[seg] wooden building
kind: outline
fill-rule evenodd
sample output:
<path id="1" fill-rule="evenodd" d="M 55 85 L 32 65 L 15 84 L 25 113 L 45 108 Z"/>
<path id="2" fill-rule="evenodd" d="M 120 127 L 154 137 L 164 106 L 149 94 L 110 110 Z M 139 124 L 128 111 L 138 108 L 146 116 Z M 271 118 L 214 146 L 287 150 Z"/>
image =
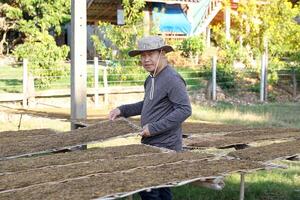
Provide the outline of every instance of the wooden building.
<path id="1" fill-rule="evenodd" d="M 218 23 L 225 20 L 227 25 L 226 31 L 229 38 L 230 20 L 230 11 L 226 10 L 227 14 L 222 11 L 222 0 L 145 0 L 144 17 L 143 26 L 145 35 L 149 34 L 154 25 L 157 17 L 160 20 L 158 25 L 160 33 L 165 39 L 182 39 L 188 36 L 203 34 L 205 34 L 208 39 L 210 38 L 210 30 L 209 25 L 212 23 Z M 99 21 L 113 23 L 111 24 L 120 25 L 124 24 L 124 15 L 122 7 L 122 0 L 87 0 L 88 45 L 88 57 L 91 58 L 95 55 L 93 45 L 89 38 L 94 34 L 98 34 L 100 39 L 104 38 L 102 34 L 97 32 L 97 26 Z M 232 8 L 236 9 L 239 0 L 232 0 Z M 67 29 L 70 36 L 70 25 Z M 68 36 L 68 45 L 70 40 Z"/>

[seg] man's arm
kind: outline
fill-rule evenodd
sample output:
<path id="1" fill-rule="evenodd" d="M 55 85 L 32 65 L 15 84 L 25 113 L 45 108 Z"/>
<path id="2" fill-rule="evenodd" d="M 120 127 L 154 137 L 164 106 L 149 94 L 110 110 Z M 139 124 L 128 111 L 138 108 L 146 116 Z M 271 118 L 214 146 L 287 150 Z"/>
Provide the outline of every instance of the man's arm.
<path id="1" fill-rule="evenodd" d="M 129 104 L 123 105 L 114 109 L 110 111 L 109 115 L 109 119 L 111 120 L 115 120 L 114 119 L 121 116 L 126 117 L 134 116 L 139 115 L 141 114 L 143 106 L 143 102 L 145 101 L 141 101 L 133 104 Z M 144 89 L 145 89 L 147 81 L 149 77 L 145 80 L 144 85 Z"/>
<path id="2" fill-rule="evenodd" d="M 125 118 L 132 116 L 140 115 L 142 110 L 143 104 L 144 101 L 141 101 L 136 103 L 123 105 L 119 107 L 117 108 L 119 108 L 121 113 L 120 112 L 120 116 L 127 117 Z"/>
<path id="3" fill-rule="evenodd" d="M 169 81 L 170 85 L 171 85 L 170 89 L 168 93 L 169 100 L 173 103 L 173 106 L 174 110 L 168 115 L 164 118 L 156 122 L 150 123 L 148 124 L 148 128 L 151 135 L 151 136 L 160 134 L 173 128 L 174 127 L 179 125 L 186 119 L 191 115 L 192 111 L 190 102 L 184 81 L 180 78 L 178 76 L 178 78 L 170 80 Z"/>

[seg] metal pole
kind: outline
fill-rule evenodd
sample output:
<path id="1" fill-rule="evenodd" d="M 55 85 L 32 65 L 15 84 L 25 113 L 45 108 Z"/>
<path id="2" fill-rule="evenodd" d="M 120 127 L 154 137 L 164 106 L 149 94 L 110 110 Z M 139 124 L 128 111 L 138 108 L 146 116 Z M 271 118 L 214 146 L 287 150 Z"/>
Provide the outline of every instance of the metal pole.
<path id="1" fill-rule="evenodd" d="M 28 97 L 28 61 L 25 57 L 23 60 L 23 108 L 27 108 L 28 102 L 27 103 Z"/>
<path id="2" fill-rule="evenodd" d="M 240 173 L 240 196 L 239 200 L 244 200 L 244 195 L 245 181 L 245 173 L 241 172 L 243 173 Z"/>
<path id="3" fill-rule="evenodd" d="M 216 99 L 216 84 L 217 86 L 216 79 L 217 61 L 217 57 L 215 56 L 213 56 L 212 61 L 212 100 L 215 101 Z"/>
<path id="4" fill-rule="evenodd" d="M 86 1 L 80 1 L 72 0 L 71 11 L 72 42 L 71 43 L 71 130 L 76 128 L 74 121 L 81 119 L 86 119 L 87 112 L 86 109 L 86 100 L 87 74 L 86 70 L 87 54 L 87 27 L 86 22 L 87 24 L 86 17 Z"/>
<path id="5" fill-rule="evenodd" d="M 99 70 L 98 57 L 94 57 L 94 83 L 95 95 L 94 93 L 95 97 L 94 95 L 95 107 L 98 108 L 99 106 L 99 85 L 98 80 L 99 74 Z"/>
<path id="6" fill-rule="evenodd" d="M 263 54 L 261 60 L 261 73 L 260 88 L 260 101 L 263 102 L 264 102 L 264 101 L 265 94 L 264 96 L 265 88 L 264 90 L 265 83 L 264 85 L 265 81 L 264 78 L 265 80 L 265 54 Z"/>

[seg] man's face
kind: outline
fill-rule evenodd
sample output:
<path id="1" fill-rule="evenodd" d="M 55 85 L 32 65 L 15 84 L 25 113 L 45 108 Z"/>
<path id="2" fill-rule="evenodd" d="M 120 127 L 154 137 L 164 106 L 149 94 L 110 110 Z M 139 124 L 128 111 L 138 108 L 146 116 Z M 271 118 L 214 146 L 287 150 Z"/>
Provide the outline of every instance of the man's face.
<path id="1" fill-rule="evenodd" d="M 155 70 L 156 65 L 159 60 L 159 56 L 160 52 L 161 51 L 155 50 L 151 51 L 146 51 L 142 53 L 141 54 L 141 61 L 142 65 L 146 71 L 151 72 L 149 73 L 153 73 Z"/>

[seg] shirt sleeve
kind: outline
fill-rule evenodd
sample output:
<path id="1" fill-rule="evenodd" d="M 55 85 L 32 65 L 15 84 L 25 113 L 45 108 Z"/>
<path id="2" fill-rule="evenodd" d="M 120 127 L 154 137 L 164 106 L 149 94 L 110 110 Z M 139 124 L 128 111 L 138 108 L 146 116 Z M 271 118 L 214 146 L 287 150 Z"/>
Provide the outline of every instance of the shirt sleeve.
<path id="1" fill-rule="evenodd" d="M 126 104 L 119 107 L 117 108 L 119 108 L 121 112 L 121 116 L 126 117 L 126 118 L 129 117 L 133 116 L 140 115 L 142 110 L 143 104 L 144 101 L 141 101 L 136 103 L 130 104 Z"/>
<path id="2" fill-rule="evenodd" d="M 173 128 L 180 125 L 185 120 L 191 115 L 192 111 L 190 102 L 189 97 L 187 93 L 186 86 L 184 81 L 181 77 L 177 76 L 179 77 L 174 77 L 168 81 L 170 87 L 168 87 L 168 96 L 169 100 L 173 105 L 173 111 L 170 113 L 164 118 L 158 121 L 154 122 L 148 124 L 149 131 L 151 135 L 152 136 L 160 134 Z"/>

